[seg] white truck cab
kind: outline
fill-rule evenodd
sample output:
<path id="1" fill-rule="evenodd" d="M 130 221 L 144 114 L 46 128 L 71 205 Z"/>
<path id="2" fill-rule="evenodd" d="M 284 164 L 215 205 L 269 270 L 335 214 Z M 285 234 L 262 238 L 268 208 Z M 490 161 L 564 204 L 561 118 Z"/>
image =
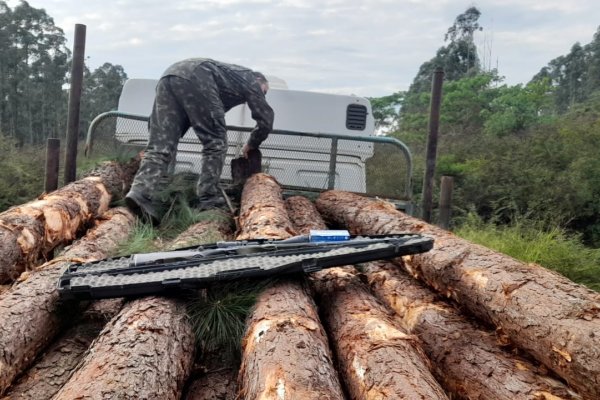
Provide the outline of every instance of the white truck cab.
<path id="1" fill-rule="evenodd" d="M 270 84 L 267 100 L 275 112 L 274 131 L 261 146 L 263 161 L 263 170 L 273 176 L 284 186 L 324 190 L 330 188 L 332 139 L 281 133 L 277 131 L 341 135 L 347 137 L 374 136 L 374 122 L 369 101 L 365 98 L 349 95 L 339 95 L 288 89 L 285 81 L 275 77 L 268 77 Z M 365 161 L 373 155 L 373 142 L 338 140 L 335 145 L 335 175 L 333 188 L 337 189 L 364 193 L 366 189 Z M 149 116 L 152 108 L 157 80 L 145 79 L 129 79 L 123 87 L 118 106 L 119 112 L 144 116 Z M 249 135 L 247 131 L 237 131 L 234 127 L 253 128 L 255 123 L 246 104 L 232 108 L 225 116 L 228 127 L 228 149 L 222 179 L 231 179 L 230 164 L 232 159 L 238 157 Z M 174 172 L 190 172 L 199 173 L 202 147 L 191 128 L 179 142 Z M 125 118 L 118 117 L 116 127 L 116 139 L 127 144 L 144 144 L 148 139 L 148 130 L 144 124 L 133 125 Z"/>

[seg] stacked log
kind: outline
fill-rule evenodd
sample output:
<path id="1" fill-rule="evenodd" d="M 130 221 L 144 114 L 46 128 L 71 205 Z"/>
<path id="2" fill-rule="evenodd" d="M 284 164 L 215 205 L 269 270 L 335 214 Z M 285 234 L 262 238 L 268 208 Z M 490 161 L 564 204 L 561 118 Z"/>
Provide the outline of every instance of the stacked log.
<path id="1" fill-rule="evenodd" d="M 450 233 L 399 212 L 391 204 L 340 191 L 330 191 L 322 194 L 317 201 L 317 207 L 326 220 L 345 226 L 354 233 L 373 234 L 387 234 L 407 231 L 429 235 L 435 238 L 434 248 L 430 252 L 405 258 L 407 268 L 413 275 L 422 279 L 438 291 L 453 299 L 485 322 L 493 324 L 509 337 L 516 345 L 525 350 L 554 371 L 584 396 L 591 398 L 600 398 L 600 295 L 555 273 L 533 264 L 526 264 L 481 246 L 477 246 Z"/>
<path id="2" fill-rule="evenodd" d="M 57 246 L 71 241 L 95 219 L 104 213 L 108 208 L 111 200 L 122 197 L 133 179 L 139 160 L 135 159 L 125 166 L 114 161 L 105 163 L 90 173 L 87 177 L 69 184 L 53 192 L 43 195 L 38 199 L 20 206 L 13 207 L 0 214 L 0 284 L 13 281 L 24 271 L 37 265 L 40 259 L 50 258 L 50 252 Z"/>
<path id="3" fill-rule="evenodd" d="M 119 312 L 123 305 L 123 299 L 111 299 L 98 301 L 85 311 L 77 323 L 59 336 L 48 348 L 32 367 L 22 374 L 16 383 L 12 385 L 3 400 L 22 399 L 50 400 L 67 381 L 75 369 L 94 339 L 95 339 L 107 321 Z"/>
<path id="4" fill-rule="evenodd" d="M 239 377 L 240 399 L 343 399 L 344 397 L 338 377 L 333 365 L 326 334 L 321 324 L 313 301 L 308 292 L 306 285 L 296 280 L 283 280 L 265 289 L 259 296 L 256 305 L 249 318 L 242 345 L 242 363 Z M 279 185 L 269 175 L 258 173 L 249 178 L 245 185 L 242 196 L 240 218 L 241 232 L 237 239 L 275 238 L 284 239 L 295 234 L 286 212 Z"/>
<path id="5" fill-rule="evenodd" d="M 84 399 L 107 398 L 132 399 L 181 399 L 184 384 L 192 370 L 195 351 L 194 337 L 183 300 L 152 296 L 135 300 L 127 304 L 116 317 L 111 320 L 100 333 L 87 354 L 69 380 L 56 395 L 54 399 Z M 225 232 L 227 228 L 222 224 L 202 222 L 191 227 L 174 240 L 167 250 L 185 246 L 200 245 L 206 237 L 206 232 Z"/>
<path id="6" fill-rule="evenodd" d="M 351 398 L 356 399 L 386 398 L 401 399 L 448 399 L 431 373 L 429 361 L 421 349 L 415 336 L 410 335 L 393 320 L 392 315 L 369 291 L 368 287 L 361 281 L 352 267 L 330 269 L 311 274 L 311 281 L 336 353 L 340 373 Z M 312 203 L 304 197 L 290 197 L 286 202 L 286 207 L 294 224 L 303 234 L 313 229 L 325 229 L 325 223 Z"/>
<path id="7" fill-rule="evenodd" d="M 67 304 L 60 304 L 56 288 L 59 277 L 72 261 L 93 261 L 108 257 L 128 236 L 133 226 L 134 216 L 126 209 L 118 208 L 109 211 L 98 221 L 96 227 L 90 230 L 84 237 L 67 249 L 61 257 L 43 265 L 40 271 L 15 285 L 11 289 L 0 296 L 0 395 L 6 390 L 18 374 L 22 372 L 33 362 L 40 351 L 57 335 L 67 318 L 73 318 L 67 312 Z"/>
<path id="8" fill-rule="evenodd" d="M 510 354 L 500 348 L 498 344 L 498 339 L 494 333 L 478 328 L 457 310 L 439 299 L 437 295 L 404 272 L 395 264 L 387 262 L 369 263 L 364 270 L 372 290 L 387 306 L 398 314 L 402 325 L 407 331 L 418 336 L 426 353 L 433 362 L 435 374 L 439 381 L 459 399 L 493 399 L 502 400 L 525 399 L 580 399 L 577 395 L 566 386 L 558 381 L 547 376 L 527 360 Z"/>

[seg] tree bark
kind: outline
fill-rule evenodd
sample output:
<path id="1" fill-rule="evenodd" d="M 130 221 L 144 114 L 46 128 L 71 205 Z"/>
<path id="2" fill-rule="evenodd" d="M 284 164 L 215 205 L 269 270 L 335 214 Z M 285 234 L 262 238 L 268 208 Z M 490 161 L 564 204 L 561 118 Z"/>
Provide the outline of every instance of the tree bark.
<path id="1" fill-rule="evenodd" d="M 297 281 L 285 280 L 271 286 L 261 293 L 247 323 L 247 328 L 242 345 L 242 363 L 239 378 L 240 398 L 249 399 L 340 399 L 344 398 L 337 374 L 334 368 L 325 332 L 320 323 L 314 303 L 305 286 Z M 292 236 L 295 232 L 288 217 L 281 195 L 281 189 L 274 179 L 264 174 L 257 174 L 249 178 L 243 190 L 240 220 L 242 229 L 238 239 L 250 239 L 264 237 L 282 239 Z"/>
<path id="2" fill-rule="evenodd" d="M 225 367 L 215 370 L 210 370 L 197 377 L 192 379 L 183 400 L 234 400 L 236 396 L 236 383 L 237 369 Z"/>
<path id="3" fill-rule="evenodd" d="M 400 316 L 403 327 L 420 338 L 425 352 L 434 363 L 434 372 L 439 381 L 459 399 L 491 399 L 504 400 L 527 399 L 580 399 L 580 397 L 563 384 L 545 374 L 528 361 L 510 354 L 500 348 L 495 334 L 478 328 L 452 307 L 439 299 L 437 295 L 410 277 L 396 265 L 388 262 L 369 263 L 366 269 L 366 275 L 373 291 L 386 305 Z"/>
<path id="4" fill-rule="evenodd" d="M 304 196 L 292 196 L 285 200 L 286 209 L 289 217 L 295 230 L 302 235 L 308 235 L 311 229 L 314 230 L 328 229 L 323 219 L 312 202 Z"/>
<path id="5" fill-rule="evenodd" d="M 432 374 L 430 362 L 421 349 L 417 337 L 409 334 L 394 321 L 390 312 L 380 303 L 373 296 L 355 273 L 354 268 L 333 268 L 312 274 L 311 281 L 315 289 L 340 366 L 341 374 L 351 399 L 449 399 Z"/>
<path id="6" fill-rule="evenodd" d="M 107 398 L 130 399 L 156 399 L 164 400 L 181 398 L 183 386 L 191 371 L 195 352 L 195 346 L 192 328 L 187 318 L 184 301 L 161 297 L 146 297 L 128 303 L 124 308 L 102 331 L 70 379 L 56 395 L 54 399 L 90 399 Z M 204 222 L 191 226 L 166 247 L 167 250 L 202 244 L 209 237 L 208 232 L 214 235 L 227 231 L 229 221 L 223 220 L 219 222 Z"/>
<path id="7" fill-rule="evenodd" d="M 60 305 L 56 285 L 59 277 L 72 261 L 93 261 L 107 257 L 126 239 L 134 224 L 134 217 L 127 209 L 118 208 L 108 211 L 98 223 L 96 227 L 88 232 L 84 237 L 74 244 L 60 257 L 40 267 L 40 271 L 33 274 L 24 281 L 17 284 L 0 296 L 0 394 L 6 390 L 17 375 L 33 362 L 36 356 L 54 337 L 59 331 L 64 321 L 70 317 L 68 304 Z"/>
<path id="8" fill-rule="evenodd" d="M 431 365 L 413 335 L 409 335 L 392 319 L 391 315 L 373 296 L 355 273 L 352 267 L 330 269 L 311 274 L 310 280 L 319 300 L 318 303 L 322 311 L 341 371 L 341 375 L 351 399 L 423 399 L 448 399 L 430 372 Z M 326 229 L 325 223 L 312 202 L 301 196 L 287 198 L 286 205 L 290 218 L 295 228 L 303 234 L 307 234 L 311 229 Z"/>
<path id="9" fill-rule="evenodd" d="M 289 220 L 281 194 L 281 189 L 275 178 L 263 173 L 258 173 L 249 178 L 244 187 L 242 194 L 239 220 L 240 232 L 237 237 L 237 240 L 259 239 L 261 238 L 284 239 L 295 235 L 297 233 L 293 229 Z"/>
<path id="10" fill-rule="evenodd" d="M 94 342 L 78 368 L 53 399 L 159 399 L 163 400 L 180 398 L 183 385 L 191 368 L 194 352 L 194 340 L 190 325 L 185 315 L 185 305 L 180 301 L 158 297 L 148 297 L 129 302 L 119 314 L 108 323 Z"/>
<path id="11" fill-rule="evenodd" d="M 50 252 L 57 246 L 71 241 L 95 219 L 107 210 L 112 199 L 121 198 L 131 183 L 139 161 L 135 159 L 125 166 L 115 162 L 104 163 L 85 178 L 67 185 L 49 194 L 44 194 L 38 199 L 20 206 L 14 207 L 0 214 L 0 284 L 13 281 L 24 271 L 33 268 L 42 259 L 50 258 Z"/>
<path id="12" fill-rule="evenodd" d="M 31 368 L 28 369 L 10 389 L 3 400 L 22 399 L 50 400 L 67 381 L 91 344 L 107 321 L 109 319 L 116 315 L 123 305 L 122 299 L 98 300 L 86 311 L 80 321 L 57 338 Z"/>
<path id="13" fill-rule="evenodd" d="M 594 398 L 600 398 L 600 299 L 600 295 L 557 274 L 537 265 L 522 263 L 510 257 L 471 243 L 445 231 L 399 212 L 391 204 L 340 191 L 330 191 L 322 194 L 317 201 L 317 207 L 325 219 L 345 226 L 354 233 L 371 234 L 383 234 L 407 231 L 430 235 L 435 238 L 434 248 L 430 252 L 405 258 L 407 269 L 415 276 L 420 278 L 445 295 L 452 298 L 481 319 L 498 327 L 517 345 L 527 351 L 554 371 L 582 394 Z"/>

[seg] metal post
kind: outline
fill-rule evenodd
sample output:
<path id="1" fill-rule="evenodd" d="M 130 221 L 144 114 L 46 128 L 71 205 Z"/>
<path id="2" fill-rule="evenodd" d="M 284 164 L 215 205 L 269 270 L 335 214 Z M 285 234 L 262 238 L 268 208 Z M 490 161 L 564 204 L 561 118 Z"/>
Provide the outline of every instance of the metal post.
<path id="1" fill-rule="evenodd" d="M 71 79 L 68 109 L 68 118 L 66 139 L 65 170 L 64 180 L 65 184 L 74 181 L 76 177 L 76 166 L 79 126 L 80 108 L 83 79 L 84 62 L 86 26 L 81 24 L 75 24 L 75 31 L 73 57 L 71 71 Z"/>
<path id="2" fill-rule="evenodd" d="M 328 184 L 328 189 L 330 190 L 334 189 L 335 185 L 336 171 L 336 167 L 338 147 L 338 138 L 332 138 L 329 169 Z"/>
<path id="3" fill-rule="evenodd" d="M 432 80 L 432 87 L 430 107 L 429 127 L 429 131 L 427 143 L 426 158 L 426 164 L 422 195 L 422 219 L 427 222 L 431 222 L 432 209 L 433 203 L 432 197 L 433 191 L 433 179 L 435 171 L 440 113 L 442 94 L 442 87 L 444 72 L 442 68 L 437 68 L 434 72 Z"/>
<path id="4" fill-rule="evenodd" d="M 58 189 L 59 158 L 60 148 L 60 140 L 56 138 L 48 138 L 47 141 L 46 164 L 45 169 L 45 178 L 44 191 L 48 193 Z"/>
<path id="5" fill-rule="evenodd" d="M 440 211 L 439 220 L 439 226 L 444 229 L 449 229 L 450 225 L 451 212 L 452 202 L 452 197 L 454 182 L 453 177 L 449 176 L 442 176 L 441 181 L 441 189 L 439 207 Z"/>

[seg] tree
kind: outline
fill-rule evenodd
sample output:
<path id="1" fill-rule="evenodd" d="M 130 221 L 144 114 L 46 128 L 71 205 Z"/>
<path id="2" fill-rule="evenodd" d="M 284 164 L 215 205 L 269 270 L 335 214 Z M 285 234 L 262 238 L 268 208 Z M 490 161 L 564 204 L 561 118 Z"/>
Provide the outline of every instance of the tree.
<path id="1" fill-rule="evenodd" d="M 24 0 L 11 11 L 5 1 L 0 1 L 0 73 L 2 77 L 0 81 L 0 88 L 4 94 L 0 100 L 0 131 L 9 134 L 21 143 L 38 143 L 49 136 L 58 136 L 59 132 L 63 131 L 66 100 L 66 96 L 62 89 L 68 67 L 69 52 L 62 29 L 55 26 L 53 19 L 46 14 L 45 10 L 32 7 Z"/>
<path id="2" fill-rule="evenodd" d="M 404 97 L 405 93 L 400 91 L 387 96 L 372 98 L 368 98 L 371 103 L 373 116 L 375 120 L 375 127 L 376 131 L 385 133 L 396 130 L 398 126 L 399 109 Z"/>

